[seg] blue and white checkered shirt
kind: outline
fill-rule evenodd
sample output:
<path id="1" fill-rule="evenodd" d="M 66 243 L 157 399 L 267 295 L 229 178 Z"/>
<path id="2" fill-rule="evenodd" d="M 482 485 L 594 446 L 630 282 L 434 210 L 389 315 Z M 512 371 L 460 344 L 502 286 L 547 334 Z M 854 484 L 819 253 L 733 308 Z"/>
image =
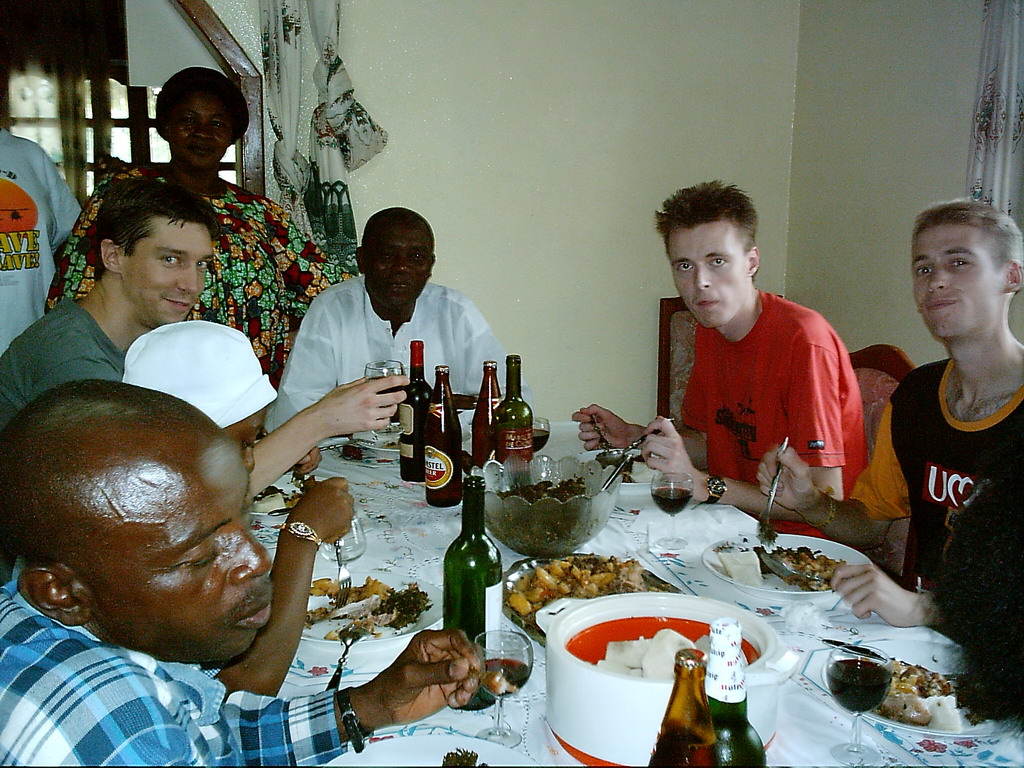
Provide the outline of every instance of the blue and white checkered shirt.
<path id="1" fill-rule="evenodd" d="M 286 701 L 245 692 L 234 692 L 225 699 L 225 687 L 192 665 L 160 662 L 147 655 L 104 643 L 80 628 L 69 628 L 44 616 L 26 602 L 12 582 L 0 590 L 0 765 L 250 765 L 321 764 L 345 751 L 337 730 L 332 692 Z"/>

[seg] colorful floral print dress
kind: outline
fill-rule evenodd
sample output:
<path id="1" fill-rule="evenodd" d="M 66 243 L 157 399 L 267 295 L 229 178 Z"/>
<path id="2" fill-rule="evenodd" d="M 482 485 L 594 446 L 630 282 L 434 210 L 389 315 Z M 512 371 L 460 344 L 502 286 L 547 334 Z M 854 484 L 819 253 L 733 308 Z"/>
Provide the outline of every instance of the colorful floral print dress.
<path id="1" fill-rule="evenodd" d="M 240 330 L 250 338 L 255 352 L 276 387 L 279 382 L 290 346 L 289 317 L 302 318 L 312 299 L 324 289 L 351 276 L 342 267 L 327 260 L 323 253 L 292 223 L 286 211 L 274 201 L 229 183 L 220 196 L 203 196 L 215 210 L 221 226 L 218 249 L 206 285 L 188 318 L 218 322 Z M 49 295 L 50 308 L 62 297 L 82 298 L 93 288 L 100 251 L 95 229 L 97 213 L 112 184 L 123 178 L 138 177 L 165 179 L 157 169 L 133 169 L 113 175 L 99 183 L 83 210 L 57 262 L 57 270 Z"/>

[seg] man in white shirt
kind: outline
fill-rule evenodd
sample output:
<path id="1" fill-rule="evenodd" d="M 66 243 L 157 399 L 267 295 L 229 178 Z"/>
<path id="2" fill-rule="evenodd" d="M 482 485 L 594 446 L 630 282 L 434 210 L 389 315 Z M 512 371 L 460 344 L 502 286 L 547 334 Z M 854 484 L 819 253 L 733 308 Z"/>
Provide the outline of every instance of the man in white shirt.
<path id="1" fill-rule="evenodd" d="M 472 301 L 453 289 L 428 282 L 435 262 L 433 233 L 425 218 L 406 208 L 389 208 L 372 215 L 365 225 L 362 242 L 356 253 L 361 276 L 331 287 L 314 299 L 297 335 L 268 424 L 272 429 L 341 384 L 361 378 L 367 362 L 390 359 L 402 361 L 408 368 L 410 341 L 422 338 L 425 348 L 425 375 L 432 384 L 435 364 L 449 365 L 452 388 L 457 393 L 475 394 L 480 387 L 483 360 L 504 361 L 505 351 Z M 504 387 L 503 363 L 498 373 Z M 524 396 L 529 400 L 529 391 L 524 387 Z"/>

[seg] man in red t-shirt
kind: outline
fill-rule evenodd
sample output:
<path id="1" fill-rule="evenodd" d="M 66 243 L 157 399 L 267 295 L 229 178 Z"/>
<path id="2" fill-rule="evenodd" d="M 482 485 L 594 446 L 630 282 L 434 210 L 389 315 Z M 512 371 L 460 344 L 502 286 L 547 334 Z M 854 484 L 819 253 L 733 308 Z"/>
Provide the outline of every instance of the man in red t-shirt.
<path id="1" fill-rule="evenodd" d="M 846 348 L 830 325 L 816 312 L 755 288 L 754 281 L 760 258 L 755 242 L 757 216 L 751 199 L 739 189 L 716 180 L 680 190 L 667 200 L 656 216 L 679 294 L 698 322 L 693 370 L 684 396 L 681 433 L 661 415 L 645 427 L 627 422 L 597 404 L 583 408 L 572 417 L 580 423 L 580 438 L 589 450 L 598 446 L 601 432 L 615 446 L 623 446 L 647 432 L 642 454 L 651 469 L 692 474 L 696 501 L 724 502 L 756 515 L 764 509 L 765 497 L 757 486 L 757 469 L 762 456 L 788 437 L 790 444 L 809 466 L 815 487 L 842 500 L 868 462 L 860 393 Z M 822 535 L 793 512 L 776 505 L 773 514 L 780 532 Z"/>

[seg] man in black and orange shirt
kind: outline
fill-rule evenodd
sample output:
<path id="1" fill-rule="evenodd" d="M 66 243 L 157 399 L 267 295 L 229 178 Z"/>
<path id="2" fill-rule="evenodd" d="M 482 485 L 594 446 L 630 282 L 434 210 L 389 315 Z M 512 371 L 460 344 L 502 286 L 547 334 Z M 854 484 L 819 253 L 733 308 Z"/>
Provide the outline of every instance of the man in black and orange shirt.
<path id="1" fill-rule="evenodd" d="M 777 501 L 795 510 L 833 538 L 863 548 L 879 543 L 892 520 L 910 516 L 917 544 L 908 561 L 913 569 L 903 577 L 928 587 L 939 575 L 954 516 L 980 481 L 977 472 L 986 451 L 1024 429 L 1024 348 L 1009 328 L 1009 306 L 1024 281 L 1024 246 L 1019 228 L 1009 216 L 981 202 L 959 200 L 932 206 L 917 217 L 913 235 L 912 263 L 915 303 L 929 330 L 946 348 L 950 359 L 918 367 L 902 381 L 883 416 L 871 462 L 846 502 L 828 499 L 811 485 L 807 466 L 789 449 L 782 456 L 784 471 Z M 903 626 L 934 622 L 936 617 L 929 593 L 904 590 L 873 565 L 839 568 L 832 584 L 862 619 L 873 612 L 893 625 Z M 760 486 L 766 490 L 777 463 L 770 451 L 758 471 Z"/>

